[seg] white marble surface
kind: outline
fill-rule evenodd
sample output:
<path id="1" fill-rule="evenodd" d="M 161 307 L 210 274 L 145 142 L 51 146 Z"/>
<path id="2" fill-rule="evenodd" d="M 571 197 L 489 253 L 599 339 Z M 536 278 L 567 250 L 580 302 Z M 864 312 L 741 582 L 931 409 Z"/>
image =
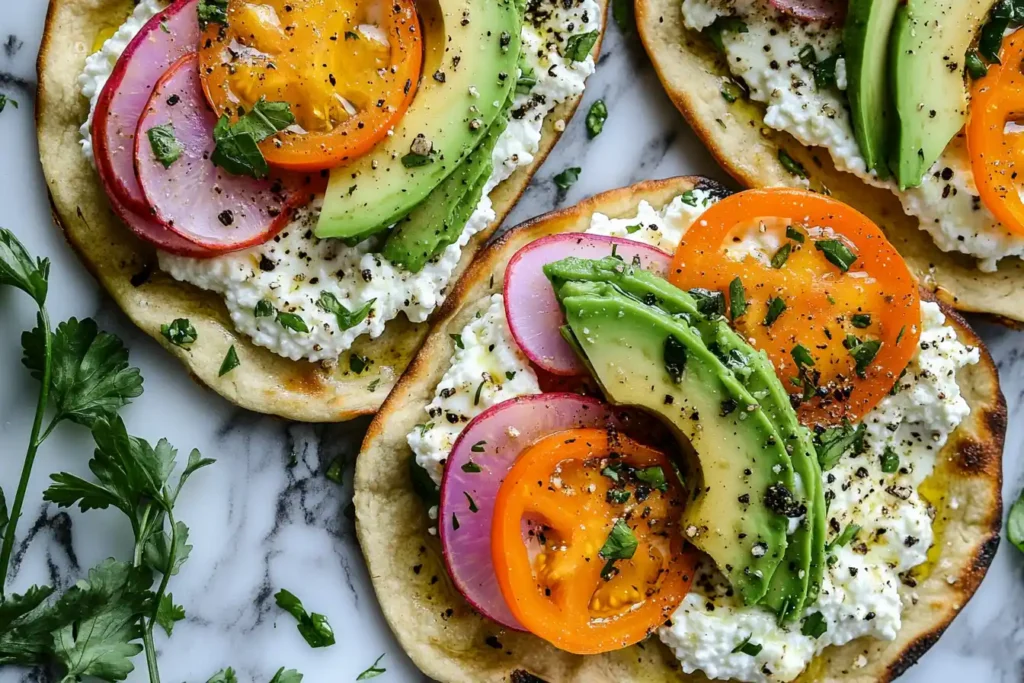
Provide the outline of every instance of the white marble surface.
<path id="1" fill-rule="evenodd" d="M 181 515 L 192 528 L 193 555 L 171 588 L 189 614 L 170 639 L 157 635 L 164 681 L 203 681 L 223 666 L 234 665 L 242 681 L 267 681 L 280 665 L 300 669 L 311 683 L 352 681 L 382 653 L 387 671 L 377 682 L 420 681 L 420 676 L 393 639 L 380 614 L 345 509 L 351 497 L 350 466 L 341 490 L 322 476 L 335 455 L 354 456 L 366 422 L 330 427 L 295 425 L 241 411 L 189 380 L 175 361 L 132 327 L 77 261 L 52 223 L 39 166 L 33 125 L 34 67 L 46 9 L 46 0 L 2 0 L 0 10 L 0 90 L 22 103 L 20 110 L 9 107 L 0 116 L 0 225 L 11 228 L 37 253 L 53 259 L 50 305 L 52 319 L 91 316 L 126 340 L 146 379 L 146 394 L 123 413 L 131 431 L 152 440 L 167 435 L 181 450 L 196 447 L 219 463 L 196 476 L 180 503 Z M 510 219 L 510 224 L 601 191 L 643 180 L 691 172 L 723 175 L 663 94 L 635 36 L 624 36 L 612 25 L 599 68 L 588 89 L 584 107 L 599 96 L 607 102 L 611 118 L 599 139 L 587 142 L 582 116 L 576 118 Z M 46 442 L 35 469 L 16 547 L 15 590 L 40 581 L 66 587 L 97 561 L 130 552 L 130 530 L 119 513 L 62 511 L 41 501 L 49 472 L 66 470 L 85 475 L 90 450 L 88 434 L 68 424 Z M 942 681 L 1020 682 L 1024 677 L 1024 557 L 1005 541 L 979 593 L 935 647 L 902 680 L 918 683 Z M 0 486 L 13 490 L 30 426 L 36 387 L 20 364 L 19 333 L 34 323 L 25 296 L 0 290 Z M 999 364 L 1009 407 L 1004 493 L 1010 500 L 1024 484 L 1024 334 L 982 324 L 981 330 Z M 339 643 L 329 649 L 311 650 L 296 632 L 293 620 L 274 607 L 272 593 L 285 586 L 332 619 Z M 559 197 L 550 178 L 567 166 L 582 166 L 581 179 L 565 197 Z M 50 680 L 43 674 L 10 669 L 0 672 L 0 682 Z M 130 681 L 147 680 L 138 668 Z"/>

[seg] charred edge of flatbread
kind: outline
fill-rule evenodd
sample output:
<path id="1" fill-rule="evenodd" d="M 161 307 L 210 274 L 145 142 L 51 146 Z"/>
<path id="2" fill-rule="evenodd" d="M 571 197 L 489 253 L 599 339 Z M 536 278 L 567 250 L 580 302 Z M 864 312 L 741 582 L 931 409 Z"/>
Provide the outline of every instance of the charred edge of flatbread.
<path id="1" fill-rule="evenodd" d="M 157 270 L 155 249 L 135 238 L 112 213 L 94 171 L 79 151 L 78 131 L 88 108 L 78 89 L 77 77 L 94 36 L 110 23 L 110 16 L 126 17 L 132 5 L 125 0 L 50 0 L 37 65 L 38 80 L 36 122 L 40 153 L 53 219 L 80 260 L 128 316 L 139 327 L 183 363 L 193 380 L 242 408 L 304 422 L 339 422 L 376 412 L 428 332 L 429 323 L 413 324 L 403 314 L 388 323 L 385 334 L 375 340 L 362 337 L 335 362 L 291 361 L 255 344 L 233 326 L 221 296 L 175 280 Z M 571 120 L 583 96 L 563 102 L 545 118 L 540 147 L 532 164 L 520 169 L 490 193 L 497 219 L 469 241 L 451 278 L 454 283 L 508 215 L 561 135 L 554 127 L 555 120 Z M 200 340 L 187 350 L 169 343 L 160 332 L 160 325 L 180 317 L 188 317 L 200 333 Z M 233 345 L 242 364 L 224 377 L 219 376 L 220 363 Z M 360 374 L 350 370 L 350 353 L 381 360 Z M 592 53 L 597 61 L 608 22 L 604 21 Z M 65 184 L 68 175 L 76 177 L 74 188 Z M 608 0 L 598 0 L 604 14 Z"/>
<path id="2" fill-rule="evenodd" d="M 411 452 L 404 439 L 413 423 L 418 422 L 455 347 L 449 335 L 500 288 L 508 259 L 525 244 L 548 234 L 583 229 L 594 212 L 630 216 L 643 198 L 659 208 L 687 189 L 698 186 L 721 195 L 729 191 L 704 178 L 688 177 L 643 183 L 592 197 L 574 207 L 542 216 L 514 228 L 483 251 L 456 286 L 432 327 L 431 334 L 370 426 L 357 461 L 355 499 L 357 532 L 385 617 L 410 657 L 427 674 L 441 681 L 485 681 L 528 680 L 585 682 L 706 680 L 681 674 L 678 664 L 655 638 L 640 646 L 601 656 L 577 657 L 561 652 L 533 637 L 509 632 L 475 614 L 447 580 L 436 537 L 430 536 L 424 506 L 413 491 L 407 465 Z M 952 553 L 952 566 L 921 580 L 922 598 L 904 611 L 904 627 L 894 643 L 865 638 L 838 648 L 828 648 L 800 680 L 842 679 L 885 682 L 901 674 L 929 648 L 976 590 L 998 546 L 1001 515 L 1001 456 L 1006 426 L 1006 409 L 994 363 L 977 336 L 958 313 L 942 303 L 947 322 L 955 327 L 962 342 L 981 348 L 982 362 L 963 371 L 960 378 L 973 411 L 942 451 L 937 469 L 948 473 L 954 486 L 966 487 L 973 498 L 972 519 Z M 937 502 L 937 516 L 968 515 L 964 507 L 952 508 L 945 499 Z M 934 541 L 940 545 L 953 530 L 955 518 Z M 436 629 L 447 635 L 458 633 L 463 638 L 451 645 Z M 856 659 L 868 652 L 869 665 L 856 669 Z M 401 564 L 403 559 L 419 563 L 417 572 Z M 403 552 L 419 559 L 402 558 Z"/>
<path id="3" fill-rule="evenodd" d="M 806 168 L 813 189 L 826 192 L 858 208 L 880 225 L 926 287 L 957 310 L 986 314 L 995 322 L 1019 327 L 1024 319 L 1024 299 L 1017 295 L 1024 284 L 1024 258 L 1003 258 L 996 273 L 981 272 L 974 257 L 939 250 L 930 235 L 919 227 L 919 220 L 904 213 L 897 197 L 886 189 L 869 187 L 854 175 L 836 170 L 828 150 L 804 147 L 788 134 L 769 128 L 764 122 L 764 105 L 741 99 L 729 104 L 721 94 L 722 84 L 730 75 L 723 57 L 705 37 L 684 27 L 680 0 L 636 0 L 637 29 L 662 84 L 670 98 L 719 163 L 734 179 L 749 187 L 783 186 L 806 187 L 804 181 L 787 171 L 777 157 L 782 149 Z"/>

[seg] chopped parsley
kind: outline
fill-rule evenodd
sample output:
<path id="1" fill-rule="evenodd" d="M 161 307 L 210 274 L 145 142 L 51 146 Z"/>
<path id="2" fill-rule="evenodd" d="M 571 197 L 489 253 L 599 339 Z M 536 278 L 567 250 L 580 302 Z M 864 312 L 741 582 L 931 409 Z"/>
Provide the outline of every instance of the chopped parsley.
<path id="1" fill-rule="evenodd" d="M 359 681 L 371 679 L 376 677 L 386 672 L 386 668 L 378 666 L 386 654 L 381 654 L 375 661 L 372 666 L 371 666 L 358 675 L 356 680 Z"/>
<path id="2" fill-rule="evenodd" d="M 482 440 L 475 443 L 471 448 L 471 452 L 479 453 L 484 452 L 487 441 Z"/>
<path id="3" fill-rule="evenodd" d="M 784 266 L 788 259 L 792 250 L 792 245 L 788 242 L 775 253 L 771 259 L 771 265 L 773 269 L 780 269 Z"/>
<path id="4" fill-rule="evenodd" d="M 405 168 L 415 168 L 424 166 L 434 162 L 433 156 L 435 154 L 432 152 L 428 154 L 420 154 L 411 152 L 401 157 L 401 162 Z"/>
<path id="5" fill-rule="evenodd" d="M 714 45 L 719 52 L 724 52 L 723 33 L 727 31 L 735 33 L 748 33 L 748 29 L 747 24 L 737 17 L 729 16 L 718 16 L 711 25 L 705 28 L 703 32 Z"/>
<path id="6" fill-rule="evenodd" d="M 366 356 L 361 356 L 355 353 L 350 354 L 349 362 L 350 370 L 358 375 L 362 373 L 369 365 L 369 360 Z"/>
<path id="7" fill-rule="evenodd" d="M 870 326 L 872 318 L 870 314 L 856 314 L 852 316 L 851 321 L 854 327 L 860 329 L 864 329 Z"/>
<path id="8" fill-rule="evenodd" d="M 664 361 L 666 370 L 673 382 L 678 384 L 682 381 L 682 377 L 685 370 L 688 355 L 685 345 L 676 338 L 675 335 L 671 334 L 665 338 L 664 347 Z"/>
<path id="9" fill-rule="evenodd" d="M 474 500 L 469 493 L 464 491 L 464 495 L 468 502 L 468 508 L 471 513 L 478 513 L 478 508 Z"/>
<path id="10" fill-rule="evenodd" d="M 668 485 L 663 468 L 659 466 L 645 468 L 636 470 L 635 475 L 638 480 L 647 484 L 653 488 L 663 492 L 668 490 Z"/>
<path id="11" fill-rule="evenodd" d="M 744 315 L 747 308 L 747 304 L 744 285 L 740 277 L 737 277 L 731 281 L 729 286 L 730 312 L 731 318 L 735 320 Z"/>
<path id="12" fill-rule="evenodd" d="M 607 502 L 617 504 L 625 504 L 630 498 L 631 494 L 628 490 L 616 488 L 612 488 L 607 491 L 606 498 Z"/>
<path id="13" fill-rule="evenodd" d="M 899 470 L 900 462 L 898 454 L 890 447 L 887 446 L 881 456 L 881 468 L 884 473 L 895 473 Z"/>
<path id="14" fill-rule="evenodd" d="M 176 138 L 174 129 L 171 123 L 150 128 L 146 133 L 154 156 L 166 169 L 179 159 L 184 149 L 180 141 Z"/>
<path id="15" fill-rule="evenodd" d="M 595 30 L 587 33 L 571 35 L 567 41 L 563 56 L 573 62 L 579 62 L 584 61 L 593 49 L 599 37 L 599 32 Z"/>
<path id="16" fill-rule="evenodd" d="M 806 347 L 801 344 L 797 344 L 791 351 L 792 356 L 795 362 L 799 366 L 814 366 L 815 362 L 811 352 Z"/>
<path id="17" fill-rule="evenodd" d="M 462 471 L 468 473 L 479 473 L 483 470 L 480 466 L 471 460 L 464 463 L 461 467 Z"/>
<path id="18" fill-rule="evenodd" d="M 848 524 L 834 540 L 826 545 L 826 552 L 831 552 L 834 548 L 847 546 L 852 541 L 853 541 L 861 529 L 861 526 L 854 524 Z"/>
<path id="19" fill-rule="evenodd" d="M 326 312 L 334 314 L 340 330 L 348 330 L 364 321 L 369 314 L 376 299 L 372 299 L 358 309 L 351 311 L 347 308 L 330 292 L 322 291 L 316 305 Z"/>
<path id="20" fill-rule="evenodd" d="M 465 347 L 462 339 L 461 334 L 449 334 L 449 337 L 454 341 L 455 345 L 458 349 L 465 349 Z"/>
<path id="21" fill-rule="evenodd" d="M 161 333 L 172 344 L 182 347 L 187 346 L 195 342 L 198 336 L 198 332 L 188 319 L 180 318 L 175 320 L 168 324 L 161 325 Z"/>
<path id="22" fill-rule="evenodd" d="M 857 453 L 861 452 L 863 448 L 863 442 L 866 428 L 863 423 L 854 428 L 848 421 L 840 426 L 826 429 L 819 435 L 815 435 L 815 448 L 822 471 L 829 470 L 836 465 L 841 458 L 848 452 L 852 450 Z"/>
<path id="23" fill-rule="evenodd" d="M 604 100 L 597 100 L 591 106 L 586 117 L 585 121 L 589 139 L 594 139 L 601 133 L 608 116 L 608 110 Z"/>
<path id="24" fill-rule="evenodd" d="M 802 244 L 805 242 L 805 235 L 800 231 L 791 225 L 787 226 L 785 234 L 787 239 L 793 240 L 795 242 Z"/>
<path id="25" fill-rule="evenodd" d="M 787 172 L 788 172 L 792 175 L 802 178 L 807 178 L 808 176 L 806 169 L 787 152 L 783 149 L 779 149 L 778 154 L 778 159 Z"/>
<path id="26" fill-rule="evenodd" d="M 0 113 L 2 113 L 8 103 L 14 106 L 16 109 L 19 108 L 19 103 L 15 100 L 13 98 L 9 98 L 6 94 L 0 94 Z"/>
<path id="27" fill-rule="evenodd" d="M 240 363 L 235 346 L 233 344 L 227 352 L 223 360 L 219 370 L 218 376 L 221 377 L 227 374 L 238 367 L 239 367 Z"/>
<path id="28" fill-rule="evenodd" d="M 307 613 L 301 601 L 294 594 L 282 588 L 275 595 L 276 604 L 294 617 L 298 622 L 297 626 L 300 633 L 309 645 L 313 648 L 321 648 L 330 646 L 335 644 L 335 636 L 332 628 L 324 615 L 316 613 Z"/>
<path id="29" fill-rule="evenodd" d="M 801 627 L 801 634 L 812 638 L 817 639 L 827 631 L 827 624 L 821 611 L 810 614 L 806 617 Z"/>
<path id="30" fill-rule="evenodd" d="M 276 322 L 282 327 L 298 333 L 308 333 L 309 329 L 303 318 L 296 314 L 283 311 L 277 311 Z"/>
<path id="31" fill-rule="evenodd" d="M 581 167 L 571 167 L 564 170 L 553 178 L 555 185 L 561 190 L 566 191 L 574 185 L 577 181 L 581 172 Z"/>
<path id="32" fill-rule="evenodd" d="M 766 315 L 762 323 L 765 326 L 770 326 L 776 322 L 777 320 L 787 308 L 787 306 L 781 297 L 772 297 L 769 301 L 768 308 Z"/>
<path id="33" fill-rule="evenodd" d="M 200 0 L 197 8 L 199 28 L 204 31 L 210 23 L 216 23 L 227 26 L 227 16 L 228 0 Z"/>
<path id="34" fill-rule="evenodd" d="M 763 648 L 763 645 L 750 642 L 753 634 L 752 634 L 746 638 L 732 650 L 732 654 L 740 653 L 748 655 L 753 657 L 759 655 Z"/>
<path id="35" fill-rule="evenodd" d="M 718 291 L 701 288 L 694 288 L 688 292 L 694 299 L 698 310 L 702 315 L 713 318 L 724 315 L 725 311 L 725 298 L 722 292 Z"/>
<path id="36" fill-rule="evenodd" d="M 843 272 L 848 272 L 851 266 L 856 262 L 857 258 L 855 254 L 841 241 L 836 239 L 822 240 L 815 242 L 815 248 L 822 253 L 828 261 L 837 267 Z"/>
<path id="37" fill-rule="evenodd" d="M 866 377 L 866 370 L 875 359 L 882 345 L 881 340 L 869 340 L 858 344 L 849 351 L 855 362 L 855 369 L 858 376 L 862 378 Z"/>
<path id="38" fill-rule="evenodd" d="M 263 299 L 258 302 L 254 309 L 254 315 L 256 318 L 265 317 L 273 317 L 275 313 L 275 309 L 273 305 L 269 300 Z"/>
<path id="39" fill-rule="evenodd" d="M 639 545 L 634 533 L 622 519 L 616 521 L 607 539 L 599 552 L 600 556 L 607 560 L 631 559 Z"/>
<path id="40" fill-rule="evenodd" d="M 264 96 L 254 104 L 252 109 L 232 125 L 227 115 L 222 115 L 214 128 L 213 135 L 216 145 L 210 158 L 211 162 L 232 174 L 249 176 L 258 179 L 266 177 L 269 172 L 269 166 L 258 146 L 260 142 L 293 124 L 295 120 L 288 102 L 267 102 Z"/>
<path id="41" fill-rule="evenodd" d="M 965 66 L 967 74 L 973 79 L 977 80 L 987 75 L 988 71 L 988 67 L 982 60 L 977 50 L 973 49 L 969 49 L 966 54 L 965 59 Z"/>

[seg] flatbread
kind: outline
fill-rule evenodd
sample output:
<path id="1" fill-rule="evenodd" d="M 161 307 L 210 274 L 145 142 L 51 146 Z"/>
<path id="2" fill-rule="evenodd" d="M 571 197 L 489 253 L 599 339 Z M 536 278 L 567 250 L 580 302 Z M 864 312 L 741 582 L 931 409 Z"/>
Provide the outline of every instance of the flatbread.
<path id="1" fill-rule="evenodd" d="M 55 220 L 83 262 L 135 324 L 165 347 L 186 366 L 193 377 L 243 408 L 307 422 L 338 422 L 376 411 L 427 334 L 428 324 L 412 324 L 402 315 L 387 324 L 386 333 L 374 341 L 363 335 L 350 352 L 376 361 L 360 375 L 351 371 L 347 352 L 335 364 L 288 360 L 250 342 L 249 338 L 235 330 L 220 295 L 177 281 L 157 269 L 155 250 L 135 237 L 111 211 L 97 174 L 81 153 L 78 131 L 88 112 L 88 102 L 81 95 L 77 79 L 100 31 L 119 26 L 134 6 L 131 0 L 51 0 L 38 60 L 37 128 L 40 156 Z M 561 103 L 546 119 L 539 150 L 532 165 L 519 169 L 490 194 L 497 219 L 470 240 L 452 277 L 453 284 L 504 220 L 559 137 L 553 123 L 571 118 L 581 97 Z M 187 349 L 170 344 L 160 333 L 161 326 L 177 318 L 188 318 L 199 332 L 199 341 Z M 223 377 L 217 377 L 223 359 L 233 344 L 241 365 Z M 608 0 L 598 0 L 603 12 Z M 596 60 L 601 41 L 593 48 Z"/>
<path id="2" fill-rule="evenodd" d="M 425 674 L 442 682 L 541 681 L 585 683 L 662 682 L 707 679 L 682 674 L 675 659 L 656 637 L 626 650 L 597 656 L 577 656 L 560 651 L 532 635 L 509 631 L 478 615 L 452 586 L 445 569 L 437 536 L 430 535 L 427 509 L 412 488 L 408 462 L 411 455 L 405 436 L 424 418 L 423 407 L 429 403 L 455 349 L 449 334 L 459 332 L 477 311 L 488 308 L 490 295 L 500 291 L 508 259 L 525 244 L 549 234 L 585 230 L 594 211 L 615 217 L 633 216 L 642 198 L 659 208 L 685 190 L 710 181 L 692 177 L 649 182 L 598 195 L 574 207 L 539 217 L 512 230 L 486 249 L 464 275 L 439 314 L 423 346 L 371 425 L 358 458 L 355 476 L 356 530 L 383 613 L 404 649 Z M 941 560 L 916 573 L 917 587 L 902 589 L 917 600 L 904 611 L 902 631 L 894 642 L 866 638 L 826 651 L 810 665 L 800 680 L 887 681 L 899 675 L 931 646 L 977 588 L 998 547 L 1001 515 L 1001 457 L 1006 426 L 1006 408 L 992 359 L 982 347 L 982 362 L 959 371 L 958 382 L 972 411 L 940 453 L 935 474 L 925 484 L 936 510 L 935 547 L 941 551 Z M 964 343 L 981 346 L 980 340 L 961 318 L 944 305 L 944 312 Z M 854 665 L 861 655 L 867 658 L 866 666 Z"/>
<path id="3" fill-rule="evenodd" d="M 905 214 L 897 197 L 886 189 L 870 187 L 853 175 L 836 169 L 827 150 L 805 147 L 788 134 L 769 128 L 764 122 L 764 105 L 741 99 L 731 104 L 720 95 L 723 83 L 729 72 L 723 57 L 704 36 L 683 26 L 682 0 L 636 0 L 636 19 L 640 35 L 667 94 L 724 169 L 741 183 L 750 187 L 790 186 L 803 187 L 802 180 L 788 172 L 779 161 L 779 150 L 784 150 L 807 169 L 813 189 L 830 191 L 833 196 L 862 210 L 880 226 L 920 280 L 936 297 L 962 311 L 985 313 L 1017 327 L 1024 319 L 1024 298 L 1018 294 L 1024 286 L 1024 258 L 1002 259 L 996 273 L 984 273 L 977 268 L 977 259 L 963 254 L 943 252 L 920 226 L 918 219 Z"/>

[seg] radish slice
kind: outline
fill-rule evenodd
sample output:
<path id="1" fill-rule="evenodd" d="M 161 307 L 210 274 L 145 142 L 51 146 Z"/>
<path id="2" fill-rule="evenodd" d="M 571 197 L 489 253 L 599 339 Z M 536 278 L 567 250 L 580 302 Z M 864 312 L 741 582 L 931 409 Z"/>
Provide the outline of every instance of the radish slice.
<path id="1" fill-rule="evenodd" d="M 218 254 L 183 238 L 156 221 L 151 216 L 147 217 L 137 213 L 120 202 L 117 196 L 107 188 L 109 201 L 114 212 L 129 228 L 138 237 L 161 250 L 181 256 L 196 258 L 209 258 Z"/>
<path id="2" fill-rule="evenodd" d="M 627 239 L 580 233 L 563 233 L 542 238 L 528 244 L 515 254 L 507 267 L 504 284 L 504 304 L 511 332 L 516 342 L 533 363 L 550 373 L 565 376 L 586 374 L 586 368 L 560 334 L 560 327 L 566 323 L 549 281 L 541 269 L 547 264 L 572 256 L 583 258 L 602 258 L 611 255 L 614 244 L 617 253 L 627 264 L 638 256 L 642 268 L 663 275 L 669 271 L 671 256 L 651 246 Z"/>
<path id="3" fill-rule="evenodd" d="M 200 37 L 197 15 L 198 0 L 177 0 L 146 23 L 128 45 L 115 66 L 97 100 L 92 127 L 95 160 L 99 174 L 107 179 L 108 192 L 116 195 L 118 203 L 146 217 L 150 212 L 142 190 L 136 178 L 134 163 L 134 139 L 139 121 L 156 83 L 164 72 L 181 57 L 196 50 Z"/>
<path id="4" fill-rule="evenodd" d="M 514 398 L 491 407 L 472 420 L 458 438 L 446 462 L 441 488 L 438 526 L 446 565 L 454 584 L 472 606 L 483 615 L 509 628 L 525 630 L 510 611 L 500 590 L 493 568 L 491 533 L 495 500 L 506 475 L 523 451 L 538 440 L 555 432 L 577 428 L 613 428 L 625 431 L 644 416 L 617 410 L 597 399 L 562 393 L 532 395 Z"/>
<path id="5" fill-rule="evenodd" d="M 845 18 L 848 3 L 837 0 L 770 0 L 771 5 L 783 13 L 809 22 L 813 21 L 822 22 L 838 22 Z"/>
<path id="6" fill-rule="evenodd" d="M 307 175 L 283 174 L 262 180 L 230 174 L 209 161 L 215 146 L 213 131 L 218 118 L 207 106 L 198 67 L 198 56 L 190 54 L 177 61 L 158 82 L 140 119 L 135 141 L 136 170 L 141 187 L 157 221 L 189 241 L 219 252 L 235 250 L 265 242 L 288 223 L 293 205 L 309 197 L 300 189 Z M 175 137 L 183 148 L 182 155 L 167 168 L 155 157 L 147 133 L 151 128 L 169 124 L 173 127 Z"/>

